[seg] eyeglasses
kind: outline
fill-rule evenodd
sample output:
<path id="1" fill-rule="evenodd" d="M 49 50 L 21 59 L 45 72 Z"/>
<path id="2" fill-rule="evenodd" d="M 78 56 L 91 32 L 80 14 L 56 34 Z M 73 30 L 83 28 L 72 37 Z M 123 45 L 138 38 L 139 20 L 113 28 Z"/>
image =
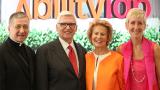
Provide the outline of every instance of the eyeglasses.
<path id="1" fill-rule="evenodd" d="M 57 23 L 61 26 L 60 27 L 64 29 L 65 28 L 68 26 L 72 29 L 75 29 L 76 27 L 76 23 Z"/>

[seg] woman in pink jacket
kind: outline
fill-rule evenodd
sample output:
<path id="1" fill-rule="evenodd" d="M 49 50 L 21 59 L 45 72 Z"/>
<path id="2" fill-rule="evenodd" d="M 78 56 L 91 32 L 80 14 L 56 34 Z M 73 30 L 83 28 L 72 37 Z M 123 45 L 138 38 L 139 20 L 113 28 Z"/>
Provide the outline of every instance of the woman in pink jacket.
<path id="1" fill-rule="evenodd" d="M 127 42 L 123 44 L 118 47 L 118 51 L 124 56 L 124 72 L 125 86 L 126 90 L 159 90 L 160 88 L 160 47 L 155 43 L 145 38 L 143 34 L 145 30 L 146 26 L 146 20 L 145 13 L 143 10 L 136 8 L 132 8 L 134 9 L 130 9 L 126 17 L 126 22 L 125 24 L 128 31 L 130 35 L 130 40 Z"/>

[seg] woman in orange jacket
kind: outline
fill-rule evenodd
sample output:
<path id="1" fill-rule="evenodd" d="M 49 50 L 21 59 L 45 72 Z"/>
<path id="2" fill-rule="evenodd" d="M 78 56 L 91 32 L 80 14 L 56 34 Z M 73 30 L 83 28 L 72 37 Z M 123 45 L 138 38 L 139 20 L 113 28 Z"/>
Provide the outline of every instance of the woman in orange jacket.
<path id="1" fill-rule="evenodd" d="M 95 49 L 92 51 L 87 53 L 86 56 L 86 90 L 124 90 L 123 77 L 123 58 L 121 55 L 114 51 L 109 50 L 108 47 L 110 40 L 111 42 L 112 36 L 112 27 L 110 23 L 104 20 L 100 20 L 95 19 L 90 25 L 88 32 L 88 36 L 91 43 L 93 45 Z"/>

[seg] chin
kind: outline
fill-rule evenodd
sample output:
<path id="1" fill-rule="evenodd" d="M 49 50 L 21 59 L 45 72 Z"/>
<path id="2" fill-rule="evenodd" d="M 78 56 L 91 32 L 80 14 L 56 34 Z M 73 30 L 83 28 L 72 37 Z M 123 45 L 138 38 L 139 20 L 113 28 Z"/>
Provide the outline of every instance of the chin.
<path id="1" fill-rule="evenodd" d="M 20 39 L 16 41 L 19 41 L 17 42 L 23 43 L 25 39 Z"/>
<path id="2" fill-rule="evenodd" d="M 66 36 L 63 38 L 68 39 L 72 39 L 72 36 Z"/>
<path id="3" fill-rule="evenodd" d="M 99 45 L 95 45 L 95 48 L 102 48 L 104 46 Z"/>
<path id="4" fill-rule="evenodd" d="M 18 41 L 19 43 L 23 43 L 23 41 Z"/>

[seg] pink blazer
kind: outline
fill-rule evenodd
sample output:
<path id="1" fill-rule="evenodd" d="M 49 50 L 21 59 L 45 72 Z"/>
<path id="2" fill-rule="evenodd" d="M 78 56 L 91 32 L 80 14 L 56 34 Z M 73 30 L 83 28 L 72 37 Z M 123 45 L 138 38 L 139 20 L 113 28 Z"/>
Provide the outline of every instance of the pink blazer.
<path id="1" fill-rule="evenodd" d="M 154 43 L 145 38 L 143 38 L 142 41 L 142 47 L 144 55 L 145 61 L 146 71 L 148 80 L 149 90 L 158 90 L 158 86 L 155 69 L 154 54 L 153 47 Z M 125 84 L 126 90 L 131 90 L 129 89 L 130 85 L 130 82 L 128 80 L 130 67 L 130 63 L 132 58 L 132 43 L 130 39 L 129 41 L 123 44 L 122 45 L 122 54 L 124 57 L 124 74 Z"/>

